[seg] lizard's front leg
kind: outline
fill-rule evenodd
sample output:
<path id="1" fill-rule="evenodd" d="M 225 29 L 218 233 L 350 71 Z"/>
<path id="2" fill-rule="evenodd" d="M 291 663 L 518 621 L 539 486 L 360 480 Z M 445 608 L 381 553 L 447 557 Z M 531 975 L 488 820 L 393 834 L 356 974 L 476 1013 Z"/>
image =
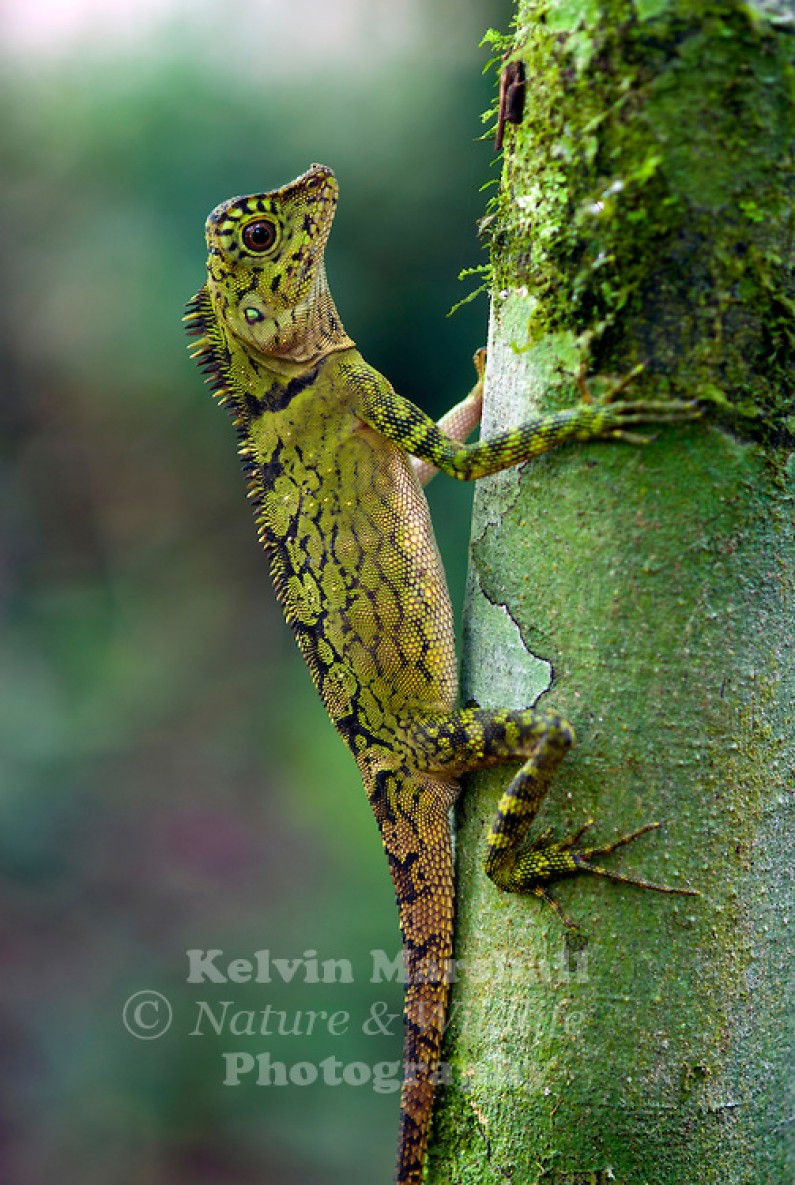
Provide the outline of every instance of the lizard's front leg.
<path id="1" fill-rule="evenodd" d="M 454 440 L 463 443 L 481 422 L 486 358 L 486 348 L 480 348 L 474 353 L 473 360 L 478 380 L 465 398 L 446 412 L 437 423 L 439 431 Z M 424 486 L 439 472 L 438 468 L 429 462 L 412 457 L 411 462 L 420 483 Z"/>
<path id="2" fill-rule="evenodd" d="M 589 821 L 567 840 L 553 841 L 548 831 L 529 841 L 528 832 L 559 766 L 574 741 L 573 730 L 566 720 L 555 713 L 533 710 L 490 710 L 466 708 L 446 716 L 422 721 L 414 735 L 412 747 L 417 759 L 431 775 L 450 777 L 522 758 L 525 762 L 503 792 L 486 841 L 485 870 L 497 887 L 506 892 L 531 892 L 551 905 L 566 926 L 576 928 L 547 890 L 549 882 L 559 877 L 587 871 L 613 880 L 663 892 L 693 895 L 695 890 L 662 885 L 605 868 L 596 861 L 660 825 L 651 823 L 604 846 L 579 847 L 581 837 L 593 821 Z"/>

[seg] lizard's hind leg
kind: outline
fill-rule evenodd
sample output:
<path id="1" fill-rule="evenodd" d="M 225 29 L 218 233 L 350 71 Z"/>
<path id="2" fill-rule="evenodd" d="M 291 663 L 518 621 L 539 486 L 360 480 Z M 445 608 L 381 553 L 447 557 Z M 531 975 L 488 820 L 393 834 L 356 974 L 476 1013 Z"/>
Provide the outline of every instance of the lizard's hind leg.
<path id="1" fill-rule="evenodd" d="M 423 769 L 447 777 L 523 758 L 524 762 L 503 792 L 486 840 L 485 870 L 497 887 L 504 891 L 535 894 L 552 906 L 567 926 L 576 928 L 547 890 L 548 882 L 561 876 L 587 872 L 662 892 L 692 894 L 694 890 L 668 887 L 613 871 L 594 862 L 660 825 L 651 823 L 600 848 L 578 846 L 583 834 L 593 824 L 590 820 L 568 839 L 554 841 L 549 830 L 530 840 L 527 834 L 557 770 L 574 740 L 573 730 L 566 720 L 555 713 L 533 710 L 488 710 L 468 707 L 441 718 L 424 721 L 415 729 L 412 748 Z"/>

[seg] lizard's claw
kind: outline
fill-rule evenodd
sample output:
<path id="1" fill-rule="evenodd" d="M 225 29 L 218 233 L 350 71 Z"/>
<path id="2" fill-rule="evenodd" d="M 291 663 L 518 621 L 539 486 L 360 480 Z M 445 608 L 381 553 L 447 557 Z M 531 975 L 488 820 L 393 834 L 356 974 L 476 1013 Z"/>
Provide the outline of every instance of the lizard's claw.
<path id="1" fill-rule="evenodd" d="M 601 402 L 606 403 L 611 403 L 615 401 L 616 397 L 620 394 L 645 370 L 646 362 L 641 362 L 634 367 L 613 385 L 602 398 Z"/>
<path id="2" fill-rule="evenodd" d="M 676 424 L 701 418 L 703 410 L 696 401 L 680 401 L 672 400 L 658 403 L 634 402 L 602 403 L 599 408 L 604 417 L 599 436 L 604 439 L 609 439 L 637 445 L 645 445 L 653 442 L 656 438 L 655 434 L 648 436 L 628 430 L 628 425 L 645 424 Z"/>
<path id="3" fill-rule="evenodd" d="M 596 874 L 621 883 L 631 884 L 669 894 L 699 896 L 699 891 L 688 887 L 672 887 L 651 882 L 643 878 L 629 876 L 593 863 L 593 858 L 609 855 L 619 848 L 632 842 L 643 834 L 661 827 L 660 823 L 647 824 L 607 845 L 592 848 L 575 850 L 572 846 L 593 822 L 589 821 L 569 840 L 561 843 L 561 849 L 569 851 L 577 868 Z"/>

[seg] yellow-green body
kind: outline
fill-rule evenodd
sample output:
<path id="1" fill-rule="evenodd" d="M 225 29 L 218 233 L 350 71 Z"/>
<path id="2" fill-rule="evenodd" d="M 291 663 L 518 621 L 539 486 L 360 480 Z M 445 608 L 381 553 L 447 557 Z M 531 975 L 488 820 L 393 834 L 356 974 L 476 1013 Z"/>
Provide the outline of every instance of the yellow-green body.
<path id="1" fill-rule="evenodd" d="M 461 773 L 511 759 L 525 762 L 504 793 L 488 841 L 485 866 L 497 886 L 508 891 L 530 891 L 550 901 L 545 885 L 554 876 L 584 870 L 630 881 L 591 862 L 633 836 L 599 849 L 577 849 L 574 842 L 526 841 L 527 830 L 574 736 L 561 717 L 532 710 L 459 709 L 452 616 L 446 583 L 421 485 L 438 468 L 457 478 L 472 479 L 523 461 L 567 441 L 610 436 L 633 440 L 626 425 L 692 416 L 689 404 L 580 403 L 575 409 L 528 423 L 489 442 L 460 443 L 479 416 L 480 385 L 440 426 L 403 398 L 362 358 L 342 327 L 326 285 L 323 254 L 338 194 L 331 170 L 315 166 L 283 189 L 224 202 L 208 218 L 208 283 L 189 306 L 188 329 L 197 339 L 195 354 L 232 416 L 276 592 L 329 714 L 357 761 L 377 821 L 395 885 L 407 968 L 405 1066 L 397 1176 L 398 1185 L 420 1185 L 435 1081 L 438 1072 L 453 941 L 454 888 L 449 816 Z"/>

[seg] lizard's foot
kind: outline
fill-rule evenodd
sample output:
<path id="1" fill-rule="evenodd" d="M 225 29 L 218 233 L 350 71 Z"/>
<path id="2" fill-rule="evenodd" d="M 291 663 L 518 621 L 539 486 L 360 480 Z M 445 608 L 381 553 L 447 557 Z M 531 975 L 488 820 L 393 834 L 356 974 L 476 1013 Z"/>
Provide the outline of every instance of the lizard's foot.
<path id="1" fill-rule="evenodd" d="M 660 424 L 677 423 L 700 418 L 703 414 L 703 408 L 696 400 L 674 400 L 655 402 L 636 400 L 623 400 L 618 398 L 645 369 L 645 363 L 638 364 L 616 382 L 604 393 L 596 397 L 588 386 L 584 362 L 576 376 L 581 398 L 579 407 L 588 425 L 581 439 L 605 438 L 618 440 L 634 444 L 649 444 L 655 436 L 648 437 L 626 430 L 629 424 Z"/>
<path id="2" fill-rule="evenodd" d="M 581 839 L 593 823 L 589 820 L 567 839 L 554 840 L 549 829 L 532 838 L 529 831 L 558 768 L 574 741 L 573 728 L 557 712 L 534 709 L 483 709 L 470 705 L 446 715 L 409 721 L 409 742 L 417 767 L 445 778 L 457 778 L 466 772 L 522 757 L 526 760 L 503 791 L 486 836 L 484 870 L 499 890 L 514 893 L 531 893 L 547 901 L 568 927 L 576 928 L 548 892 L 548 884 L 557 878 L 584 872 L 664 893 L 694 895 L 694 890 L 663 885 L 604 867 L 600 860 L 660 825 L 650 823 L 605 845 L 582 846 Z"/>
<path id="3" fill-rule="evenodd" d="M 558 877 L 583 872 L 593 873 L 620 883 L 633 885 L 661 893 L 694 896 L 699 895 L 698 891 L 687 887 L 668 886 L 606 868 L 595 860 L 611 854 L 619 848 L 632 842 L 640 836 L 661 826 L 658 822 L 648 824 L 603 846 L 586 848 L 577 846 L 582 836 L 593 824 L 594 820 L 588 820 L 572 836 L 560 841 L 551 840 L 551 831 L 547 830 L 534 839 L 519 855 L 511 871 L 511 890 L 515 892 L 531 892 L 550 905 L 567 928 L 578 929 L 577 925 L 565 913 L 546 887 L 547 882 Z"/>
<path id="4" fill-rule="evenodd" d="M 579 438 L 584 440 L 603 439 L 617 440 L 633 444 L 647 444 L 654 440 L 655 436 L 647 436 L 628 430 L 629 426 L 639 424 L 676 424 L 701 418 L 704 411 L 696 401 L 672 400 L 651 403 L 642 401 L 622 402 L 580 403 L 579 410 L 583 416 L 584 424 Z"/>

